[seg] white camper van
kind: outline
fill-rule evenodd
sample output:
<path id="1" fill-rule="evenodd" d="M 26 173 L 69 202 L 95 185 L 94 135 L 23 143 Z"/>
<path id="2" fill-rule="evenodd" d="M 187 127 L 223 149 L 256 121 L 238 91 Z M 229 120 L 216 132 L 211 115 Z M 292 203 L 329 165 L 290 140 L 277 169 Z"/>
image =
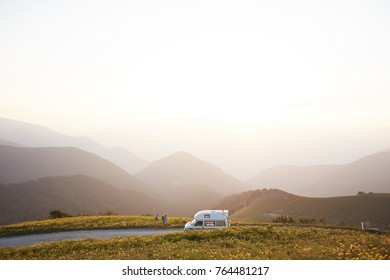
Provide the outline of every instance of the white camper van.
<path id="1" fill-rule="evenodd" d="M 193 220 L 185 224 L 184 230 L 197 229 L 210 229 L 225 228 L 229 226 L 230 226 L 230 220 L 228 220 L 228 215 L 229 211 L 227 210 L 203 210 L 196 213 Z"/>

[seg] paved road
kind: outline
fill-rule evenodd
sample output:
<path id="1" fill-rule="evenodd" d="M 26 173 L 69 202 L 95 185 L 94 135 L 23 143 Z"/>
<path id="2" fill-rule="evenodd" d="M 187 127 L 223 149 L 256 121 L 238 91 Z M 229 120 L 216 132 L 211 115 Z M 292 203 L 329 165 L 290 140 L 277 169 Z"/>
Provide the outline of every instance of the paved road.
<path id="1" fill-rule="evenodd" d="M 108 238 L 126 236 L 140 236 L 176 232 L 184 230 L 181 228 L 155 229 L 145 228 L 143 229 L 121 229 L 99 230 L 89 230 L 73 231 L 38 234 L 29 235 L 10 237 L 0 238 L 0 248 L 10 247 L 14 247 L 27 246 L 41 243 L 46 242 L 64 240 L 78 239 L 97 238 Z"/>

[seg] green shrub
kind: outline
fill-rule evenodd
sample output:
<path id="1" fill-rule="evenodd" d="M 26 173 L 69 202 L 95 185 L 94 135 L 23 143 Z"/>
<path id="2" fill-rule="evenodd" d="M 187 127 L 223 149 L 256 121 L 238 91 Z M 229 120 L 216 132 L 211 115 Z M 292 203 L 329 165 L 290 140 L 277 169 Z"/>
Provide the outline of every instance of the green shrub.
<path id="1" fill-rule="evenodd" d="M 71 215 L 67 213 L 63 212 L 59 210 L 54 210 L 50 211 L 50 218 L 53 219 L 62 218 L 71 217 Z"/>
<path id="2" fill-rule="evenodd" d="M 108 210 L 106 211 L 99 211 L 99 215 L 104 216 L 118 216 L 118 213 Z"/>
<path id="3" fill-rule="evenodd" d="M 315 224 L 316 222 L 317 221 L 313 218 L 302 218 L 298 220 L 300 222 L 298 223 L 305 224 Z"/>
<path id="4" fill-rule="evenodd" d="M 272 220 L 273 223 L 279 223 L 290 224 L 295 223 L 295 221 L 292 217 L 286 216 L 282 216 L 284 215 L 277 217 Z"/>

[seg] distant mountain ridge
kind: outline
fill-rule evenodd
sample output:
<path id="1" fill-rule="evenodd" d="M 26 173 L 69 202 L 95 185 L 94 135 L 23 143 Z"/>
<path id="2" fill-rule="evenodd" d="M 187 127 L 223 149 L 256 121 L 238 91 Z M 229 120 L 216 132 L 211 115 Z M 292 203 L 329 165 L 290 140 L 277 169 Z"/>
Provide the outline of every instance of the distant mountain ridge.
<path id="1" fill-rule="evenodd" d="M 390 193 L 390 151 L 385 151 L 366 156 L 349 164 L 343 166 L 334 172 L 326 176 L 319 181 L 307 188 L 307 193 L 313 196 L 326 196 L 330 193 L 334 195 L 348 195 L 355 194 L 360 191 L 379 193 Z"/>
<path id="2" fill-rule="evenodd" d="M 12 146 L 17 147 L 26 147 L 22 145 L 14 142 L 3 139 L 0 138 L 0 145 Z"/>
<path id="3" fill-rule="evenodd" d="M 114 163 L 131 174 L 135 174 L 140 178 L 150 184 L 152 193 L 170 198 L 176 197 L 178 199 L 182 199 L 182 194 L 189 193 L 190 186 L 197 186 L 196 193 L 201 190 L 205 192 L 212 192 L 223 195 L 242 191 L 241 187 L 247 185 L 246 190 L 257 188 L 276 188 L 300 195 L 319 196 L 352 195 L 359 191 L 374 192 L 390 192 L 390 166 L 389 162 L 390 150 L 384 151 L 349 164 L 342 165 L 288 166 L 275 166 L 261 173 L 244 183 L 227 174 L 217 167 L 188 154 L 179 152 L 164 159 L 157 160 L 149 165 L 143 160 L 123 148 L 106 148 L 91 139 L 84 137 L 71 137 L 60 134 L 42 126 L 0 118 L 0 144 L 16 146 L 20 145 L 30 147 L 58 146 L 75 147 L 91 152 Z M 367 162 L 372 158 L 369 164 L 359 167 L 359 161 Z M 379 159 L 381 154 L 386 158 Z M 187 188 L 187 192 L 181 192 Z"/>
<path id="4" fill-rule="evenodd" d="M 339 165 L 324 165 L 306 166 L 284 165 L 277 165 L 260 173 L 256 176 L 246 182 L 246 185 L 257 188 L 259 187 L 264 188 L 280 188 L 287 192 L 302 194 L 306 189 L 326 176 L 332 173 L 342 167 Z"/>
<path id="5" fill-rule="evenodd" d="M 148 187 L 142 182 L 114 164 L 92 153 L 86 152 L 80 149 L 71 147 L 26 148 L 8 146 L 0 145 L 0 183 L 19 183 L 44 177 L 81 174 L 91 176 L 108 182 L 119 188 L 140 191 Z"/>
<path id="6" fill-rule="evenodd" d="M 349 164 L 341 165 L 323 165 L 300 167 L 302 166 L 276 166 L 261 173 L 246 182 L 252 189 L 257 188 L 275 188 L 299 195 L 324 197 L 328 196 L 353 195 L 360 191 L 382 193 L 390 193 L 390 151 L 386 151 L 366 156 Z"/>
<path id="7" fill-rule="evenodd" d="M 123 148 L 118 147 L 112 148 L 107 148 L 93 140 L 86 137 L 76 137 L 64 135 L 42 126 L 19 121 L 0 118 L 0 137 L 5 140 L 19 144 L 22 146 L 31 147 L 75 147 L 99 155 L 99 156 L 111 161 L 125 170 L 130 173 L 133 173 L 140 170 L 146 166 L 147 162 L 138 156 Z"/>
<path id="8" fill-rule="evenodd" d="M 168 206 L 160 201 L 151 198 L 134 191 L 119 189 L 112 185 L 102 180 L 83 175 L 75 175 L 71 176 L 63 176 L 47 177 L 22 183 L 14 184 L 0 184 L 0 224 L 7 224 L 33 220 L 45 219 L 49 217 L 49 212 L 53 210 L 59 210 L 72 215 L 97 215 L 101 212 L 114 212 L 119 214 L 136 215 L 159 212 L 166 210 Z"/>
<path id="9" fill-rule="evenodd" d="M 221 169 L 210 163 L 197 158 L 189 153 L 183 152 L 178 152 L 159 160 L 154 161 L 141 171 L 135 174 L 135 176 L 150 185 L 154 186 L 154 191 L 163 196 L 166 194 L 174 195 L 176 193 L 199 191 L 210 191 L 221 194 L 230 194 L 242 191 L 244 186 L 243 183 L 222 171 Z M 193 190 L 186 189 L 190 184 Z"/>
<path id="10" fill-rule="evenodd" d="M 225 173 L 219 168 L 206 161 L 201 160 L 190 154 L 185 152 L 178 152 L 169 156 L 151 163 L 146 168 L 135 174 L 136 177 L 145 182 L 153 188 L 149 194 L 164 200 L 171 204 L 176 213 L 181 213 L 182 215 L 191 216 L 201 209 L 205 209 L 210 208 L 215 205 L 226 195 L 243 191 L 244 187 L 243 183 L 229 175 Z"/>

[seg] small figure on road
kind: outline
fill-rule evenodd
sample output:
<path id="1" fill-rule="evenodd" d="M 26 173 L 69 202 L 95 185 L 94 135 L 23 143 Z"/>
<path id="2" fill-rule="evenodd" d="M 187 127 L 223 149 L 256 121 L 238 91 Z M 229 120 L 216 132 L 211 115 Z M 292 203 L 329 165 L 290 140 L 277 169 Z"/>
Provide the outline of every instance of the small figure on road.
<path id="1" fill-rule="evenodd" d="M 162 223 L 164 227 L 166 226 L 167 222 L 167 217 L 166 213 L 163 217 L 162 215 Z"/>
<path id="2" fill-rule="evenodd" d="M 159 217 L 158 212 L 155 217 L 155 225 L 159 225 L 158 224 Z"/>

